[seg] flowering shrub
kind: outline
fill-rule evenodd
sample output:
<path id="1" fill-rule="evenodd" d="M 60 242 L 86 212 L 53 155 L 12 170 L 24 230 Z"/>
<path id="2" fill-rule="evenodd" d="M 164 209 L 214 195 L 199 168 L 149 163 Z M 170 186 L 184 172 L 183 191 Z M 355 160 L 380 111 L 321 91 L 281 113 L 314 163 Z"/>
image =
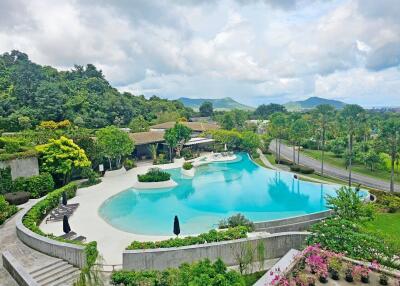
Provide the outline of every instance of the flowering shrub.
<path id="1" fill-rule="evenodd" d="M 355 265 L 352 270 L 352 274 L 356 279 L 360 279 L 362 277 L 368 277 L 370 270 L 369 268 L 363 265 Z"/>

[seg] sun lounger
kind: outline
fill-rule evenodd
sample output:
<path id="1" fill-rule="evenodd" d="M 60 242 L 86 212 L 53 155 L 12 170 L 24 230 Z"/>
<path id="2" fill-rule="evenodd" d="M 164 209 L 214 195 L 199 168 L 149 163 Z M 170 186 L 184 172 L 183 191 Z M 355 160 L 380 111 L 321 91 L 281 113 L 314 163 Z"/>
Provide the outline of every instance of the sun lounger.
<path id="1" fill-rule="evenodd" d="M 64 234 L 60 236 L 59 237 L 59 238 L 66 239 L 70 239 L 76 236 L 77 234 L 75 232 L 71 231 L 68 233 Z"/>
<path id="2" fill-rule="evenodd" d="M 86 241 L 86 237 L 82 236 L 79 236 L 75 238 L 72 240 L 74 241 L 82 242 Z"/>

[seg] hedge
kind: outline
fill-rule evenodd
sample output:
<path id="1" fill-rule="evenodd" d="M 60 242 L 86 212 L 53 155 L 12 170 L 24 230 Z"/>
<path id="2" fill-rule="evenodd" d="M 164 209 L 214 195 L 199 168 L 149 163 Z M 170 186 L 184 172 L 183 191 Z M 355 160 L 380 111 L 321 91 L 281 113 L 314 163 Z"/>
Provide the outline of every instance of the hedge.
<path id="1" fill-rule="evenodd" d="M 237 226 L 239 227 L 230 228 L 224 231 L 211 230 L 207 233 L 204 233 L 197 236 L 190 236 L 182 238 L 173 238 L 166 240 L 154 242 L 146 242 L 134 241 L 126 248 L 127 250 L 146 249 L 166 248 L 175 247 L 179 247 L 200 244 L 222 241 L 234 240 L 236 239 L 247 238 L 248 227 L 242 226 Z"/>
<path id="2" fill-rule="evenodd" d="M 290 166 L 294 164 L 290 161 L 285 159 L 283 159 L 281 158 L 280 160 L 276 159 L 275 158 L 275 163 L 278 164 L 279 164 Z"/>
<path id="3" fill-rule="evenodd" d="M 16 192 L 27 192 L 31 193 L 31 198 L 38 198 L 43 196 L 50 192 L 54 189 L 54 181 L 52 177 L 49 173 L 44 173 L 39 175 L 25 178 L 23 177 L 17 178 L 13 183 L 13 190 Z"/>
<path id="4" fill-rule="evenodd" d="M 10 205 L 9 204 L 5 199 L 4 197 L 0 195 L 0 225 L 4 223 L 8 218 L 15 214 L 18 210 L 18 209 L 16 206 Z"/>
<path id="5" fill-rule="evenodd" d="M 167 172 L 161 170 L 161 169 L 156 168 L 152 168 L 145 174 L 141 175 L 137 175 L 139 183 L 140 182 L 158 182 L 167 181 L 169 180 L 171 175 Z"/>
<path id="6" fill-rule="evenodd" d="M 37 152 L 35 150 L 31 149 L 25 151 L 13 153 L 12 154 L 4 153 L 0 154 L 0 161 L 7 161 L 15 159 L 21 159 L 25 158 L 36 157 L 37 156 Z"/>
<path id="7" fill-rule="evenodd" d="M 12 193 L 8 193 L 4 195 L 4 197 L 8 203 L 9 203 L 12 205 L 18 205 L 26 203 L 30 198 L 31 196 L 31 194 L 27 192 L 14 192 Z"/>
<path id="8" fill-rule="evenodd" d="M 167 286 L 186 285 L 199 286 L 203 285 L 224 286 L 246 286 L 245 281 L 242 275 L 233 270 L 228 270 L 224 262 L 220 259 L 213 263 L 209 260 L 205 259 L 192 264 L 184 263 L 178 268 L 171 268 L 164 271 L 153 270 L 139 271 L 130 271 L 122 270 L 111 273 L 111 283 L 115 285 L 136 286 L 140 285 L 153 286 Z"/>
<path id="9" fill-rule="evenodd" d="M 182 167 L 183 167 L 184 170 L 189 170 L 193 168 L 193 164 L 190 162 L 185 162 Z"/>
<path id="10" fill-rule="evenodd" d="M 66 194 L 68 199 L 72 198 L 76 195 L 77 185 L 74 183 L 70 183 L 49 193 L 45 198 L 37 203 L 27 212 L 23 218 L 23 223 L 27 228 L 36 233 L 43 236 L 63 242 L 71 243 L 85 246 L 85 251 L 87 260 L 87 264 L 85 268 L 91 268 L 94 264 L 97 258 L 98 254 L 97 246 L 97 242 L 83 243 L 78 242 L 69 240 L 61 239 L 52 235 L 45 234 L 39 227 L 41 222 L 51 210 L 58 206 L 63 193 L 64 191 Z"/>
<path id="11" fill-rule="evenodd" d="M 313 168 L 305 167 L 307 166 L 295 165 L 291 165 L 290 168 L 291 171 L 294 172 L 299 172 L 305 174 L 310 174 L 314 173 L 315 170 Z"/>
<path id="12" fill-rule="evenodd" d="M 0 194 L 4 194 L 12 191 L 12 185 L 13 184 L 11 174 L 11 168 L 9 167 L 5 167 L 7 168 L 0 168 Z"/>

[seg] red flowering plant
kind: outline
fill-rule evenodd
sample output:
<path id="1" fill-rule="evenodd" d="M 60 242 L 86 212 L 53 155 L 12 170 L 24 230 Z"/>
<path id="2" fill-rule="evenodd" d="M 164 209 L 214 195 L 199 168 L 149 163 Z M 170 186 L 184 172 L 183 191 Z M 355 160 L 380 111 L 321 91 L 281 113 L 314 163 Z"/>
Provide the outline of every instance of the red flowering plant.
<path id="1" fill-rule="evenodd" d="M 355 265 L 352 270 L 353 277 L 360 279 L 363 278 L 367 278 L 369 275 L 370 270 L 367 266 L 361 265 Z"/>

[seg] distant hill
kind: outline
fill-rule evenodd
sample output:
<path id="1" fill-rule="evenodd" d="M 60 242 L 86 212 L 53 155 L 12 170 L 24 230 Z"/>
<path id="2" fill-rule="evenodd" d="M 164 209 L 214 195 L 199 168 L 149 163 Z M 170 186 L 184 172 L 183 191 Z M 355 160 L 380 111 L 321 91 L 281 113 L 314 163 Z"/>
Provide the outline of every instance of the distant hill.
<path id="1" fill-rule="evenodd" d="M 219 99 L 208 99 L 194 98 L 196 99 L 182 97 L 178 99 L 184 106 L 192 108 L 195 110 L 198 110 L 202 103 L 206 101 L 212 102 L 214 110 L 230 110 L 234 109 L 247 110 L 254 110 L 255 108 L 242 104 L 236 101 L 229 97 L 227 97 Z"/>
<path id="2" fill-rule="evenodd" d="M 336 109 L 340 109 L 347 105 L 343 102 L 337 100 L 323 99 L 325 98 L 315 97 L 311 97 L 307 99 L 302 101 L 297 101 L 289 102 L 285 104 L 284 105 L 288 111 L 298 111 L 312 109 L 319 105 L 324 104 L 330 105 L 336 108 Z"/>

